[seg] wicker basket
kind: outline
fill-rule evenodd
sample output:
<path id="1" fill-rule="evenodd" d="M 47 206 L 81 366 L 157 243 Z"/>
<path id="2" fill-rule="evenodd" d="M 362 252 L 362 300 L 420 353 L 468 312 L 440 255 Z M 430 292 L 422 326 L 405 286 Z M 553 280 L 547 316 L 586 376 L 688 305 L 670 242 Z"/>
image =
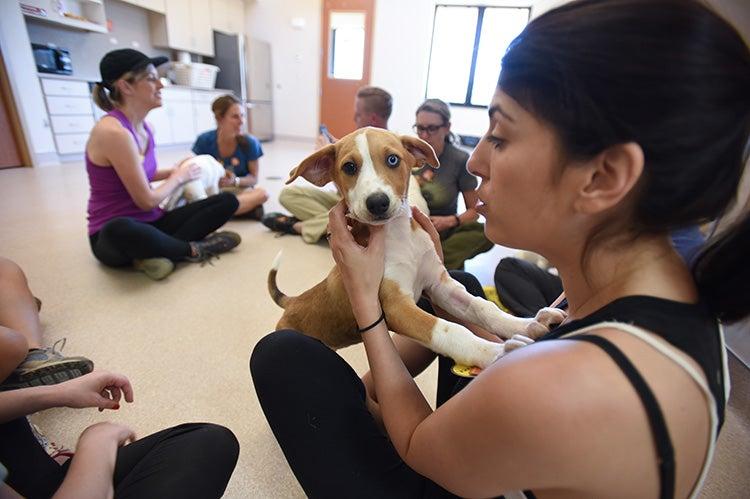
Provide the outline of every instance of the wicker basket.
<path id="1" fill-rule="evenodd" d="M 175 84 L 193 87 L 210 89 L 214 89 L 217 74 L 219 70 L 217 66 L 201 63 L 193 62 L 189 64 L 175 62 L 173 65 Z"/>

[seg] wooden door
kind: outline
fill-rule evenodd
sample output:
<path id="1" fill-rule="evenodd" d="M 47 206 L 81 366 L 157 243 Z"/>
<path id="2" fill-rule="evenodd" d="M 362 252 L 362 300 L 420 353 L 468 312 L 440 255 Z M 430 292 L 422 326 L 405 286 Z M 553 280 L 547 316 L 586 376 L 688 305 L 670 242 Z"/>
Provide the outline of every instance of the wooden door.
<path id="1" fill-rule="evenodd" d="M 375 0 L 324 0 L 322 18 L 321 96 L 320 105 L 320 122 L 326 125 L 331 133 L 336 137 L 341 137 L 354 130 L 354 101 L 357 90 L 370 82 L 373 23 Z"/>
<path id="2" fill-rule="evenodd" d="M 30 166 L 31 164 L 30 158 L 26 149 L 19 119 L 15 109 L 9 82 L 1 52 L 0 54 L 0 168 L 16 167 L 25 165 Z"/>

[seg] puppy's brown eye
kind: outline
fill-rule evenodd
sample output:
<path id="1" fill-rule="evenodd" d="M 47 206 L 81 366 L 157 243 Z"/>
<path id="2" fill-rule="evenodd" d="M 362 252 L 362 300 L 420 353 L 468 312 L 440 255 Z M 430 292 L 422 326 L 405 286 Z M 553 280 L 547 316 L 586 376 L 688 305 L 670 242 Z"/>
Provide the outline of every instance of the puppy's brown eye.
<path id="1" fill-rule="evenodd" d="M 355 163 L 351 162 L 346 162 L 342 167 L 342 171 L 346 174 L 352 176 L 354 176 L 357 172 L 357 166 Z"/>
<path id="2" fill-rule="evenodd" d="M 394 168 L 398 166 L 400 162 L 400 158 L 396 155 L 392 154 L 387 157 L 386 161 L 388 166 L 392 168 Z"/>

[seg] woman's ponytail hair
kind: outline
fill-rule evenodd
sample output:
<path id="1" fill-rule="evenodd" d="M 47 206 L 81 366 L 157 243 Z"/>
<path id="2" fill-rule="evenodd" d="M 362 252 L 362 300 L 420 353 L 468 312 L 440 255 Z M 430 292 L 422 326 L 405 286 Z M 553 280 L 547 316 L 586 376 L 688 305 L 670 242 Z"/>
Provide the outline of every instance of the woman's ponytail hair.
<path id="1" fill-rule="evenodd" d="M 108 112 L 114 110 L 114 104 L 110 99 L 104 83 L 100 82 L 94 85 L 92 94 L 94 102 L 98 107 L 104 111 Z"/>
<path id="2" fill-rule="evenodd" d="M 114 82 L 97 82 L 94 86 L 92 92 L 92 96 L 95 104 L 104 111 L 108 112 L 113 110 L 118 104 L 123 105 L 123 96 Z M 122 79 L 131 84 L 142 78 L 148 76 L 148 66 L 141 69 L 128 72 L 121 76 L 118 80 Z"/>
<path id="3" fill-rule="evenodd" d="M 750 216 L 747 215 L 720 234 L 700 253 L 693 267 L 693 273 L 701 297 L 715 316 L 725 322 L 733 322 L 744 318 L 750 311 L 750 279 L 747 272 L 748 266 L 747 258 L 750 253 Z"/>

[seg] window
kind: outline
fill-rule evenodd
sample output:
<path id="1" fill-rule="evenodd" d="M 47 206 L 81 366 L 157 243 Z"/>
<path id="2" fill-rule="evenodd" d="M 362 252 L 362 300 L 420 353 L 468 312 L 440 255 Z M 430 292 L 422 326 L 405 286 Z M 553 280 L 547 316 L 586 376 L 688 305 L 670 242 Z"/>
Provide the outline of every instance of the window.
<path id="1" fill-rule="evenodd" d="M 455 105 L 474 106 L 484 107 L 488 105 L 494 92 L 499 74 L 502 57 L 511 41 L 522 31 L 528 22 L 531 8 L 497 7 L 478 7 L 438 5 L 436 8 L 426 94 L 429 97 L 439 98 Z"/>
<path id="2" fill-rule="evenodd" d="M 330 19 L 330 41 L 331 45 L 329 67 L 329 76 L 338 79 L 347 79 L 360 80 L 363 75 L 365 31 L 365 13 L 332 12 Z"/>

